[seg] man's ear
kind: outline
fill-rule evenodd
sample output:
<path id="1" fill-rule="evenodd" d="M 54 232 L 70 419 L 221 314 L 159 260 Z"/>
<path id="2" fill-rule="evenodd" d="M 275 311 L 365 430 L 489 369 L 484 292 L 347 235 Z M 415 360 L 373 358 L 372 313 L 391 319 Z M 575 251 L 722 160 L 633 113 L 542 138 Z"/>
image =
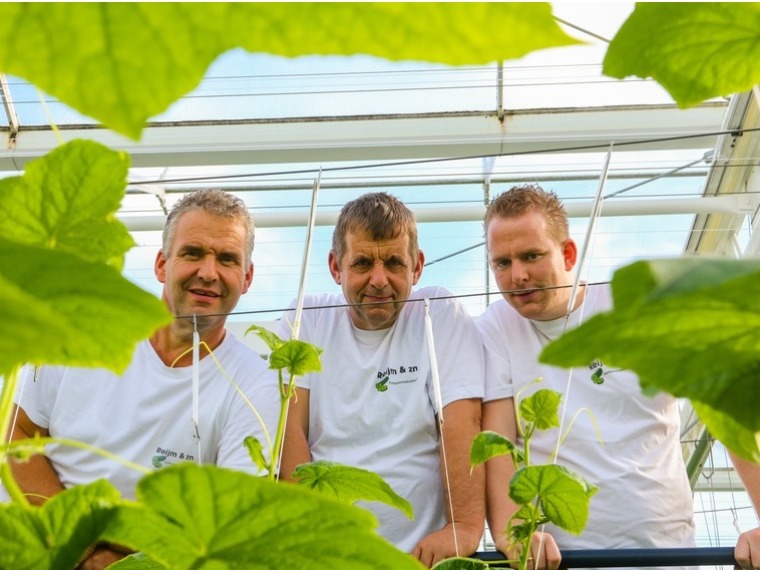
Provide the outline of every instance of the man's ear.
<path id="1" fill-rule="evenodd" d="M 154 272 L 157 278 L 160 283 L 165 284 L 166 282 L 166 269 L 165 271 L 166 259 L 162 249 L 158 251 L 156 258 L 154 262 Z"/>
<path id="2" fill-rule="evenodd" d="M 571 271 L 574 267 L 577 261 L 578 253 L 577 246 L 573 239 L 567 238 L 562 245 L 562 250 L 564 262 L 565 267 L 566 271 Z"/>
<path id="3" fill-rule="evenodd" d="M 244 285 L 242 289 L 242 294 L 247 293 L 251 284 L 252 284 L 252 280 L 254 275 L 254 265 L 251 261 L 250 264 L 247 271 L 246 270 Z"/>
<path id="4" fill-rule="evenodd" d="M 328 257 L 328 266 L 331 274 L 336 284 L 341 285 L 340 272 L 340 265 L 338 262 L 337 257 L 334 250 L 330 250 Z"/>
<path id="5" fill-rule="evenodd" d="M 419 250 L 416 263 L 413 274 L 413 285 L 416 285 L 421 277 L 424 266 L 425 258 L 423 251 Z"/>

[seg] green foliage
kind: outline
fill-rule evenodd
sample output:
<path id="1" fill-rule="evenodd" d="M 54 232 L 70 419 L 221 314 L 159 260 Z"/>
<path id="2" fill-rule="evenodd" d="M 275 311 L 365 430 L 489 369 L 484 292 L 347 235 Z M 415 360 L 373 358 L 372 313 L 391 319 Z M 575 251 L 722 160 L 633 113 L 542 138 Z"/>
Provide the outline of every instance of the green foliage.
<path id="1" fill-rule="evenodd" d="M 343 465 L 328 461 L 321 460 L 297 466 L 293 474 L 299 485 L 346 503 L 351 504 L 359 500 L 370 501 L 378 501 L 401 510 L 410 520 L 414 519 L 412 504 L 400 496 L 376 473 L 355 467 Z"/>
<path id="2" fill-rule="evenodd" d="M 536 500 L 540 509 L 549 521 L 573 534 L 579 534 L 584 528 L 588 518 L 590 498 L 595 494 L 598 488 L 560 465 L 529 465 L 517 471 L 510 483 L 509 495 L 518 505 L 527 505 Z"/>
<path id="3" fill-rule="evenodd" d="M 253 324 L 245 332 L 246 335 L 252 332 L 258 335 L 271 351 L 277 350 L 285 343 L 278 335 L 266 328 Z"/>
<path id="4" fill-rule="evenodd" d="M 119 274 L 124 254 L 133 243 L 126 229 L 114 216 L 124 192 L 128 162 L 124 155 L 92 142 L 73 141 L 28 165 L 24 175 L 0 181 L 0 284 L 7 300 L 0 309 L 0 321 L 14 324 L 14 335 L 4 335 L 0 343 L 0 372 L 7 372 L 14 366 L 28 362 L 106 367 L 120 372 L 128 365 L 135 343 L 171 319 L 164 305 L 152 295 L 132 284 Z"/>
<path id="5" fill-rule="evenodd" d="M 74 567 L 88 547 L 99 539 L 101 531 L 109 522 L 121 500 L 116 489 L 107 482 L 103 480 L 73 488 L 67 492 L 57 495 L 40 508 L 31 508 L 15 504 L 0 504 L 0 536 L 2 540 L 0 551 L 0 568 L 12 568 L 16 570 L 55 570 Z"/>
<path id="6" fill-rule="evenodd" d="M 482 561 L 474 559 L 459 557 L 454 557 L 442 561 L 436 564 L 432 568 L 432 570 L 480 570 L 489 568 L 488 564 Z"/>
<path id="7" fill-rule="evenodd" d="M 138 552 L 127 557 L 115 563 L 108 566 L 108 570 L 162 570 L 166 568 L 165 566 L 157 562 L 143 553 Z"/>
<path id="8" fill-rule="evenodd" d="M 135 244 L 125 226 L 115 218 L 126 186 L 129 158 L 125 153 L 116 152 L 91 141 L 75 140 L 54 150 L 42 159 L 36 160 L 27 165 L 24 175 L 0 180 L 0 236 L 27 245 L 32 245 L 75 254 L 89 261 L 108 263 L 121 271 L 125 252 Z"/>
<path id="9" fill-rule="evenodd" d="M 537 430 L 546 430 L 560 426 L 558 410 L 561 400 L 561 394 L 552 390 L 542 389 L 527 397 L 520 402 L 520 414 L 527 424 L 532 424 Z"/>
<path id="10" fill-rule="evenodd" d="M 137 504 L 120 508 L 103 532 L 103 539 L 123 544 L 148 555 L 155 561 L 176 570 L 195 568 L 281 568 L 285 566 L 303 569 L 420 569 L 417 562 L 382 539 L 373 530 L 377 523 L 370 513 L 290 485 L 278 484 L 237 471 L 185 463 L 160 470 L 141 479 L 137 491 Z"/>
<path id="11" fill-rule="evenodd" d="M 77 110 L 130 137 L 137 138 L 147 121 L 197 85 L 207 67 L 221 52 L 237 47 L 283 55 L 364 53 L 392 59 L 424 60 L 456 65 L 482 63 L 518 57 L 537 49 L 574 43 L 552 20 L 548 3 L 275 4 L 4 3 L 0 5 L 0 71 L 26 78 Z M 35 511 L 19 505 L 0 506 L 0 567 L 55 569 L 74 566 L 87 545 L 101 537 L 145 551 L 118 564 L 122 568 L 212 568 L 241 566 L 313 568 L 419 568 L 417 563 L 376 536 L 369 513 L 297 489 L 214 468 L 182 465 L 161 470 L 140 482 L 138 503 L 122 503 L 106 482 L 74 487 Z M 117 274 L 131 239 L 114 217 L 124 190 L 128 162 L 125 156 L 82 141 L 69 144 L 28 166 L 25 176 L 0 182 L 0 285 L 6 294 L 0 321 L 14 324 L 14 333 L 0 341 L 0 373 L 24 362 L 101 366 L 120 372 L 129 362 L 134 343 L 171 319 L 162 304 Z M 756 271 L 735 263 L 680 271 L 631 268 L 616 293 L 616 306 L 637 306 L 612 326 L 602 317 L 600 332 L 571 353 L 619 343 L 632 357 L 646 386 L 689 397 L 711 430 L 741 454 L 757 458 L 759 420 L 750 405 L 759 366 L 751 357 L 759 349 L 750 332 L 758 323 Z M 611 46 L 605 64 L 606 74 L 654 76 L 683 106 L 759 83 L 757 4 L 641 4 Z M 588 501 L 594 489 L 556 466 L 525 467 L 515 474 L 515 497 L 528 500 L 517 513 L 525 523 L 512 526 L 516 540 L 526 540 L 544 516 L 575 533 L 585 519 L 581 495 Z M 292 375 L 320 370 L 319 349 L 262 335 L 273 351 L 272 368 L 288 369 Z M 553 399 L 540 396 L 519 409 L 534 430 L 554 427 Z M 508 453 L 517 463 L 530 460 L 527 454 L 492 435 L 482 435 L 473 462 Z M 333 474 L 311 474 L 318 487 L 331 486 Z M 253 457 L 260 459 L 260 444 L 247 442 Z"/>
<path id="12" fill-rule="evenodd" d="M 132 138 L 138 138 L 148 119 L 166 110 L 170 104 L 197 86 L 210 63 L 220 54 L 235 47 L 291 57 L 307 54 L 373 55 L 393 60 L 423 60 L 457 65 L 478 64 L 520 57 L 537 49 L 579 43 L 564 33 L 552 18 L 549 3 L 190 3 L 59 3 L 49 4 L 1 3 L 0 8 L 0 38 L 4 39 L 0 53 L 0 70 L 27 79 L 75 109 Z"/>
<path id="13" fill-rule="evenodd" d="M 312 372 L 321 372 L 321 367 L 320 354 L 322 353 L 322 349 L 312 344 L 303 341 L 295 340 L 290 340 L 271 353 L 269 358 L 270 368 L 277 370 L 282 369 L 288 369 L 292 375 L 300 376 Z"/>
<path id="14" fill-rule="evenodd" d="M 265 456 L 263 447 L 260 441 L 255 436 L 249 436 L 244 439 L 244 444 L 254 465 L 258 468 L 259 471 L 269 471 L 270 465 L 267 461 Z"/>
<path id="15" fill-rule="evenodd" d="M 511 456 L 514 463 L 517 464 L 524 462 L 524 455 L 521 449 L 517 447 L 507 438 L 495 432 L 489 431 L 484 431 L 479 433 L 473 441 L 470 452 L 470 462 L 473 467 L 481 464 L 492 458 L 507 455 Z"/>
<path id="16" fill-rule="evenodd" d="M 271 351 L 269 358 L 270 368 L 276 370 L 287 370 L 293 376 L 301 376 L 311 372 L 321 372 L 321 366 L 320 356 L 323 350 L 312 344 L 294 339 L 286 341 L 282 340 L 274 333 L 263 327 L 252 325 L 246 330 L 246 334 L 253 332 L 262 339 Z"/>
<path id="17" fill-rule="evenodd" d="M 746 396 L 756 393 L 760 366 L 760 338 L 757 333 L 760 326 L 760 260 L 688 259 L 640 261 L 617 271 L 612 280 L 614 310 L 596 316 L 546 347 L 540 357 L 542 362 L 562 366 L 580 366 L 599 358 L 608 365 L 634 370 L 639 376 L 642 387 L 650 392 L 661 390 L 710 407 L 695 407 L 705 425 L 731 449 L 746 458 L 759 457 L 758 438 L 760 419 L 753 399 Z"/>
<path id="18" fill-rule="evenodd" d="M 117 372 L 123 371 L 130 362 L 135 343 L 149 335 L 157 326 L 168 323 L 170 317 L 163 303 L 152 295 L 128 281 L 114 268 L 98 263 L 90 262 L 71 254 L 33 246 L 26 246 L 0 238 L 0 286 L 5 294 L 5 301 L 0 308 L 0 321 L 14 324 L 14 333 L 0 337 L 0 372 L 6 372 L 16 365 L 27 362 L 106 367 Z"/>
<path id="19" fill-rule="evenodd" d="M 760 7 L 759 3 L 709 2 L 700 3 L 644 2 L 639 4 L 611 42 L 605 58 L 603 70 L 606 75 L 618 78 L 634 75 L 643 78 L 652 77 L 664 87 L 681 107 L 693 106 L 707 99 L 750 89 L 760 81 Z"/>
<path id="20" fill-rule="evenodd" d="M 518 507 L 508 524 L 507 532 L 512 545 L 522 544 L 518 568 L 527 569 L 531 537 L 540 525 L 549 522 L 574 534 L 579 534 L 585 527 L 589 513 L 589 503 L 598 488 L 562 466 L 552 464 L 535 466 L 531 464 L 529 451 L 530 441 L 536 430 L 545 430 L 559 427 L 558 409 L 561 402 L 561 393 L 543 388 L 519 402 L 516 415 L 525 446 L 523 451 L 505 437 L 494 432 L 485 431 L 478 434 L 473 442 L 470 453 L 470 460 L 473 467 L 495 457 L 510 456 L 516 470 L 509 484 L 508 494 Z"/>
<path id="21" fill-rule="evenodd" d="M 717 412 L 708 404 L 692 401 L 693 407 L 701 421 L 708 427 L 711 435 L 720 441 L 726 443 L 732 451 L 738 455 L 756 463 L 760 463 L 760 432 L 753 432 L 741 425 L 729 414 Z"/>

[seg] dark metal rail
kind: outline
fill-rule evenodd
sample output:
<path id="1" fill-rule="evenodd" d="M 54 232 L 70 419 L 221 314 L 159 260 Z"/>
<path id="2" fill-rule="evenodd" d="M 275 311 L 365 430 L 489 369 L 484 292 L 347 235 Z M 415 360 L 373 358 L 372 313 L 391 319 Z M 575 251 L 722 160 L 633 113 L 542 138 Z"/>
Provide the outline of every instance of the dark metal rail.
<path id="1" fill-rule="evenodd" d="M 696 547 L 692 548 L 656 548 L 580 550 L 562 550 L 562 561 L 560 568 L 601 568 L 673 566 L 689 565 L 696 566 L 723 565 L 736 566 L 733 547 Z M 474 553 L 473 558 L 489 562 L 502 562 L 506 565 L 506 560 L 500 552 L 494 551 L 483 551 Z"/>

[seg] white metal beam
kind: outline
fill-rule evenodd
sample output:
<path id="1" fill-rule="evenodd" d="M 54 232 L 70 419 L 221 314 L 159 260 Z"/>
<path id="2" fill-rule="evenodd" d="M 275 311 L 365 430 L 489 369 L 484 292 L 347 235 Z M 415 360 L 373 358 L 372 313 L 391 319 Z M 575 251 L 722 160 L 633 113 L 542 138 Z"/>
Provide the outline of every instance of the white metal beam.
<path id="1" fill-rule="evenodd" d="M 669 105 L 568 109 L 546 109 L 507 112 L 502 123 L 494 111 L 419 115 L 238 121 L 153 124 L 144 130 L 141 141 L 135 142 L 98 126 L 58 126 L 64 140 L 87 138 L 130 153 L 133 167 L 156 167 L 278 163 L 334 162 L 356 160 L 382 160 L 463 157 L 607 147 L 613 141 L 619 150 L 713 148 L 717 137 L 712 135 L 722 124 L 726 103 L 712 102 L 685 111 Z M 52 129 L 21 127 L 13 149 L 0 148 L 0 171 L 15 171 L 59 145 Z"/>
<path id="2" fill-rule="evenodd" d="M 659 199 L 612 199 L 605 202 L 602 208 L 602 216 L 623 216 L 712 213 L 719 212 L 737 215 L 748 215 L 756 210 L 760 201 L 760 195 L 741 195 L 711 197 Z M 417 222 L 483 221 L 486 206 L 480 205 L 466 206 L 423 208 L 413 209 Z M 284 213 L 262 212 L 254 214 L 256 227 L 306 227 L 310 213 L 304 210 Z M 144 214 L 134 215 L 127 213 L 122 213 L 117 216 L 132 231 L 160 231 L 164 228 L 165 216 L 161 214 Z M 591 201 L 565 203 L 565 207 L 569 217 L 589 217 L 593 205 Z M 316 225 L 323 226 L 335 225 L 339 212 L 336 210 L 316 212 Z"/>

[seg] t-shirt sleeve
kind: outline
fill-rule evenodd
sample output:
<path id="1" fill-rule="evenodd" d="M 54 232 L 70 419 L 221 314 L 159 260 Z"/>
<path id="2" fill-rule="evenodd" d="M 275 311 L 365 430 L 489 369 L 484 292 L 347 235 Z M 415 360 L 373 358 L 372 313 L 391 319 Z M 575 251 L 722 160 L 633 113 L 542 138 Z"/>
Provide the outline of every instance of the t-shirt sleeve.
<path id="1" fill-rule="evenodd" d="M 510 364 L 508 352 L 504 346 L 505 337 L 493 320 L 495 313 L 485 312 L 476 322 L 483 344 L 485 359 L 485 389 L 484 402 L 511 397 L 515 395 L 510 373 Z"/>
<path id="2" fill-rule="evenodd" d="M 19 380 L 15 396 L 15 400 L 18 406 L 24 410 L 32 422 L 44 429 L 48 429 L 50 425 L 50 420 L 62 378 L 63 367 L 41 366 L 36 368 L 30 365 L 22 368 L 19 373 Z"/>

